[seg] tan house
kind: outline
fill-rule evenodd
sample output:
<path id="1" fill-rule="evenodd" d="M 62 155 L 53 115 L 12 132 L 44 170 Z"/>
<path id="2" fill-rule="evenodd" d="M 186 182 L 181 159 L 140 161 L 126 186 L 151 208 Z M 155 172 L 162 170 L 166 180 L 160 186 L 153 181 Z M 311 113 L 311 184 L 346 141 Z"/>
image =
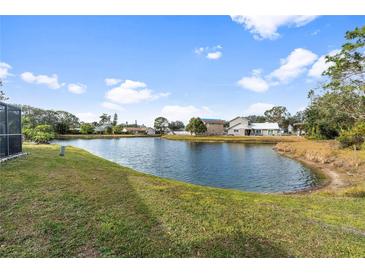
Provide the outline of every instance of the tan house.
<path id="1" fill-rule="evenodd" d="M 225 121 L 224 120 L 216 119 L 201 119 L 207 128 L 206 135 L 223 135 L 224 133 L 224 125 Z"/>

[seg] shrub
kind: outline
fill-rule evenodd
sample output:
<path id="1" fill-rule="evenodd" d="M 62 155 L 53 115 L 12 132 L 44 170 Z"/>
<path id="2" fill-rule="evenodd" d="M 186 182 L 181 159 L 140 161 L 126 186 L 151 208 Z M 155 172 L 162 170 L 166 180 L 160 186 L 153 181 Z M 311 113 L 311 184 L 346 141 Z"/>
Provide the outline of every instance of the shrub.
<path id="1" fill-rule="evenodd" d="M 365 151 L 365 142 L 361 145 L 360 149 Z"/>
<path id="2" fill-rule="evenodd" d="M 117 126 L 113 126 L 112 130 L 113 132 L 111 133 L 116 134 L 122 134 L 123 132 L 123 127 L 120 125 L 115 125 Z"/>
<path id="3" fill-rule="evenodd" d="M 356 149 L 363 149 L 365 145 L 365 122 L 360 122 L 355 125 L 352 129 L 341 132 L 340 136 L 338 137 L 338 141 L 339 141 L 342 147 L 356 146 Z"/>
<path id="4" fill-rule="evenodd" d="M 112 134 L 113 132 L 113 130 L 111 126 L 107 126 L 105 130 L 105 133 L 108 134 Z"/>
<path id="5" fill-rule="evenodd" d="M 32 128 L 23 128 L 22 130 L 22 134 L 23 134 L 26 140 L 32 140 L 33 135 L 34 133 L 34 129 Z"/>
<path id="6" fill-rule="evenodd" d="M 33 131 L 31 139 L 32 140 L 38 144 L 44 144 L 49 143 L 49 141 L 53 139 L 55 136 L 54 132 L 51 126 L 49 125 L 38 125 Z"/>
<path id="7" fill-rule="evenodd" d="M 85 123 L 81 125 L 80 129 L 80 133 L 83 134 L 92 134 L 94 131 L 94 127 L 93 125 L 88 123 Z"/>

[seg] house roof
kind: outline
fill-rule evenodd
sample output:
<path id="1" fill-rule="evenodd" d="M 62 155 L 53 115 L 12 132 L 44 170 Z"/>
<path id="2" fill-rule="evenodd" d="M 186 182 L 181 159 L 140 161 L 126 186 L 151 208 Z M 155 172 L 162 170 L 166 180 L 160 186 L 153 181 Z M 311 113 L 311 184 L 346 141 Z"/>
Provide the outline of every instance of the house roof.
<path id="1" fill-rule="evenodd" d="M 242 118 L 248 120 L 246 117 L 240 116 L 238 116 L 234 118 L 227 122 L 231 122 L 239 118 Z"/>
<path id="2" fill-rule="evenodd" d="M 224 124 L 225 122 L 224 120 L 218 119 L 212 119 L 204 118 L 202 119 L 201 119 L 204 123 L 209 124 Z"/>
<path id="3" fill-rule="evenodd" d="M 104 124 L 106 125 L 102 125 L 95 127 L 94 131 L 104 131 L 109 127 L 111 127 L 111 124 Z"/>

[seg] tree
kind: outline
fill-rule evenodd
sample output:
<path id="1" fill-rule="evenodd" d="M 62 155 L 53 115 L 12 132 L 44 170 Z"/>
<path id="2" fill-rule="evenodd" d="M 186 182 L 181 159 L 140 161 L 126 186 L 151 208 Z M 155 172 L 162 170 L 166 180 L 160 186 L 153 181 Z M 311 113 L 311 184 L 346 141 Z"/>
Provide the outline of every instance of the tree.
<path id="1" fill-rule="evenodd" d="M 173 121 L 171 122 L 170 122 L 168 126 L 170 130 L 174 131 L 184 129 L 185 127 L 184 123 L 181 121 Z"/>
<path id="2" fill-rule="evenodd" d="M 31 139 L 38 144 L 45 144 L 49 143 L 50 140 L 54 139 L 55 135 L 51 125 L 39 125 L 37 126 L 36 126 L 32 133 Z"/>
<path id="3" fill-rule="evenodd" d="M 5 101 L 9 99 L 5 94 L 5 91 L 4 93 L 2 86 L 3 88 L 3 84 L 1 78 L 0 81 L 0 101 Z"/>
<path id="4" fill-rule="evenodd" d="M 45 124 L 50 125 L 55 132 L 59 134 L 64 134 L 68 132 L 72 129 L 79 127 L 80 123 L 78 118 L 74 115 L 66 111 L 62 111 L 46 110 L 25 105 L 20 105 L 22 112 L 22 129 L 29 128 L 34 128 L 39 125 L 43 125 Z"/>
<path id="5" fill-rule="evenodd" d="M 326 62 L 332 64 L 323 74 L 330 77 L 330 81 L 324 85 L 324 88 L 332 91 L 353 92 L 355 91 L 360 93 L 361 95 L 365 95 L 365 87 L 364 83 L 365 79 L 365 57 L 364 53 L 365 41 L 365 26 L 360 28 L 356 28 L 352 31 L 347 31 L 345 35 L 346 43 L 342 45 L 341 51 L 332 56 L 326 56 Z"/>
<path id="6" fill-rule="evenodd" d="M 110 124 L 111 122 L 111 116 L 107 114 L 103 113 L 99 118 L 100 118 L 99 124 L 102 125 L 106 124 Z"/>
<path id="7" fill-rule="evenodd" d="M 271 122 L 277 122 L 281 128 L 287 129 L 289 124 L 289 122 L 288 118 L 290 117 L 290 113 L 287 111 L 286 107 L 282 106 L 275 106 L 269 110 L 264 111 L 264 115 L 266 119 L 266 121 Z"/>
<path id="8" fill-rule="evenodd" d="M 338 139 L 342 147 L 347 147 L 352 146 L 356 149 L 358 149 L 365 148 L 364 144 L 365 142 L 365 122 L 360 122 L 355 125 L 351 130 L 347 130 L 342 132 Z"/>
<path id="9" fill-rule="evenodd" d="M 114 113 L 112 125 L 115 126 L 116 126 L 118 121 L 118 117 L 117 113 Z"/>
<path id="10" fill-rule="evenodd" d="M 112 133 L 115 134 L 122 134 L 123 132 L 123 128 L 125 128 L 121 125 L 115 125 L 117 126 L 113 126 L 112 129 Z"/>
<path id="11" fill-rule="evenodd" d="M 250 115 L 246 117 L 249 121 L 249 122 L 254 123 L 261 123 L 266 122 L 266 118 L 265 116 L 255 115 Z"/>
<path id="12" fill-rule="evenodd" d="M 296 130 L 294 131 L 299 131 L 299 135 L 301 135 L 302 131 L 304 128 L 305 112 L 303 111 L 299 111 L 293 116 L 289 116 L 288 119 L 288 124 L 294 126 L 292 127 Z"/>
<path id="13" fill-rule="evenodd" d="M 169 124 L 167 119 L 164 117 L 157 117 L 154 122 L 154 126 L 155 130 L 159 132 L 160 133 L 165 133 L 167 129 Z"/>
<path id="14" fill-rule="evenodd" d="M 85 134 L 92 134 L 94 132 L 94 128 L 95 128 L 92 124 L 88 123 L 83 123 L 82 125 L 81 123 L 80 132 L 80 133 Z"/>
<path id="15" fill-rule="evenodd" d="M 323 75 L 327 76 L 327 80 L 320 90 L 319 94 L 315 95 L 313 91 L 310 92 L 311 98 L 311 103 L 305 113 L 305 119 L 307 131 L 313 136 L 319 138 L 334 138 L 338 136 L 340 132 L 350 130 L 357 122 L 365 120 L 365 56 L 364 52 L 365 42 L 365 26 L 346 32 L 345 38 L 347 41 L 342 45 L 341 49 L 337 54 L 326 57 L 326 61 L 330 65 Z"/>
<path id="16" fill-rule="evenodd" d="M 197 118 L 193 117 L 194 118 L 191 118 L 187 126 L 186 125 L 186 130 L 197 135 L 200 134 L 204 133 L 207 131 L 207 127 L 206 126 L 200 118 L 198 116 Z"/>

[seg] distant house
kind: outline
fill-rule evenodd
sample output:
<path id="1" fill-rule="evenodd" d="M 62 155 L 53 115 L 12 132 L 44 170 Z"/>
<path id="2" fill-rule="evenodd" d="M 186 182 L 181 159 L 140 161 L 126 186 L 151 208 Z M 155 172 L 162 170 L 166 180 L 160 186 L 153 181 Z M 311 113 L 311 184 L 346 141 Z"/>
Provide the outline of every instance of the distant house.
<path id="1" fill-rule="evenodd" d="M 250 123 L 250 122 L 247 118 L 243 117 L 237 117 L 229 121 L 228 135 L 241 136 L 272 136 L 279 135 L 280 133 L 280 128 L 278 124 L 279 123 L 271 123 L 267 122 L 263 123 Z"/>
<path id="2" fill-rule="evenodd" d="M 171 131 L 167 134 L 170 135 L 191 135 L 191 132 L 183 130 L 184 131 Z"/>
<path id="3" fill-rule="evenodd" d="M 106 132 L 109 128 L 112 128 L 112 125 L 110 124 L 104 124 L 99 126 L 98 126 L 94 128 L 94 132 L 97 134 L 102 134 Z"/>
<path id="4" fill-rule="evenodd" d="M 224 120 L 216 119 L 201 119 L 207 128 L 206 135 L 223 135 L 224 133 L 224 125 L 225 121 Z"/>
<path id="5" fill-rule="evenodd" d="M 155 135 L 156 133 L 155 129 L 150 127 L 149 126 L 146 130 L 146 134 L 149 135 Z"/>
<path id="6" fill-rule="evenodd" d="M 123 128 L 122 132 L 128 134 L 137 134 L 135 135 L 142 134 L 146 134 L 151 135 L 155 134 L 155 133 L 154 129 L 145 127 L 126 127 L 124 128 Z"/>

